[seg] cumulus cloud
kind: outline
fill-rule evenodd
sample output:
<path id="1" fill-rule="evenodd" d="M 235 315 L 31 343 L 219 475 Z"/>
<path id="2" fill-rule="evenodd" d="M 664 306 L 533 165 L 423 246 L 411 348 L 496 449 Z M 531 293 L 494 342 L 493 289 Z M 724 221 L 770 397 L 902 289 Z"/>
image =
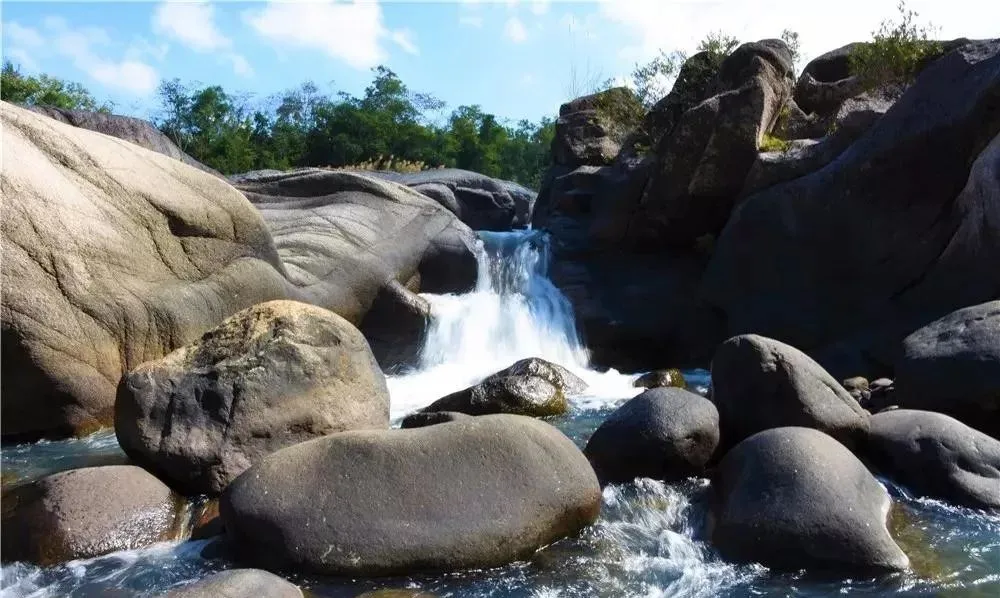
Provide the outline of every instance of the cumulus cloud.
<path id="1" fill-rule="evenodd" d="M 236 74 L 243 76 L 253 76 L 253 70 L 246 58 L 232 50 L 233 44 L 231 39 L 223 34 L 215 22 L 215 10 L 213 5 L 204 1 L 188 1 L 182 2 L 166 0 L 157 6 L 153 15 L 153 30 L 160 35 L 177 42 L 199 53 L 214 53 L 219 61 L 230 65 Z"/>
<path id="2" fill-rule="evenodd" d="M 406 30 L 389 31 L 385 26 L 381 7 L 378 3 L 355 0 L 351 2 L 335 2 L 327 0 L 322 2 L 294 3 L 270 2 L 262 9 L 247 10 L 244 14 L 244 20 L 260 35 L 276 46 L 320 51 L 355 68 L 366 69 L 385 61 L 387 53 L 382 42 L 389 41 L 400 47 L 403 51 L 414 54 L 418 52 L 412 33 Z"/>
<path id="3" fill-rule="evenodd" d="M 515 43 L 523 43 L 527 38 L 527 29 L 521 20 L 516 17 L 509 17 L 504 26 L 504 35 L 510 40 Z"/>

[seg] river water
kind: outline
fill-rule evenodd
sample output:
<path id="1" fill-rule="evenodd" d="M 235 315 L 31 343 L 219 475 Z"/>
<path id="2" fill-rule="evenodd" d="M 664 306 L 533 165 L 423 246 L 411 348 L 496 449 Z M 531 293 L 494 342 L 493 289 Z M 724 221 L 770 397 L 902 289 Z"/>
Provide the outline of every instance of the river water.
<path id="1" fill-rule="evenodd" d="M 601 518 L 578 537 L 564 540 L 540 551 L 530 560 L 491 570 L 385 579 L 292 578 L 318 597 L 349 597 L 380 588 L 419 589 L 444 597 L 658 597 L 831 596 L 836 595 L 1000 597 L 1000 516 L 909 496 L 905 490 L 885 482 L 896 503 L 894 533 L 915 566 L 912 572 L 870 579 L 827 579 L 801 574 L 773 574 L 759 566 L 726 564 L 703 537 L 709 489 L 708 480 L 693 479 L 670 485 L 648 480 L 606 488 Z M 433 317 L 417 368 L 389 378 L 393 425 L 406 414 L 526 357 L 542 357 L 571 369 L 590 385 L 585 395 L 572 397 L 570 414 L 550 420 L 581 446 L 614 407 L 635 394 L 634 375 L 595 371 L 588 366 L 587 350 L 576 332 L 570 304 L 547 277 L 549 253 L 545 234 L 534 231 L 483 234 L 476 289 L 464 295 L 429 295 Z M 17 563 L 3 566 L 0 598 L 24 597 L 151 596 L 235 565 L 223 542 L 216 539 L 166 544 L 43 568 Z M 7 447 L 2 451 L 3 478 L 24 480 L 75 467 L 125 462 L 112 431 L 82 439 Z M 693 390 L 704 392 L 709 380 L 706 370 L 685 371 Z"/>

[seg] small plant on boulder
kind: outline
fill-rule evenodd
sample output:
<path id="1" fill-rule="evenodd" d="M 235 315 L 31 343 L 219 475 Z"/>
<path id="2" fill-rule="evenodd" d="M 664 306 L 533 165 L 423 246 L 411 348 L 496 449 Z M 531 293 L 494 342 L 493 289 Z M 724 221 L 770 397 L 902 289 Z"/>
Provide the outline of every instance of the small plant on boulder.
<path id="1" fill-rule="evenodd" d="M 915 11 L 908 10 L 904 1 L 898 4 L 899 21 L 885 20 L 873 34 L 873 40 L 865 44 L 858 44 L 851 52 L 849 57 L 851 70 L 861 81 L 867 90 L 894 84 L 906 84 L 913 80 L 928 58 L 940 52 L 939 44 L 929 39 L 929 35 L 934 29 L 929 25 L 921 25 L 916 22 L 918 15 Z"/>

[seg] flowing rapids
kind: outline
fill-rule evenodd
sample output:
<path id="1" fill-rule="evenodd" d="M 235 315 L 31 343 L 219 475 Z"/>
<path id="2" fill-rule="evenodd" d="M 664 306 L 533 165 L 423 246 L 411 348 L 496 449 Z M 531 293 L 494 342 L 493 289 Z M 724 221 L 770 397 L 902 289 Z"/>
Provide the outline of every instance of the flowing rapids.
<path id="1" fill-rule="evenodd" d="M 873 579 L 825 579 L 802 575 L 776 575 L 759 566 L 734 566 L 721 560 L 706 539 L 705 517 L 710 489 L 707 480 L 695 479 L 672 485 L 646 480 L 605 489 L 603 512 L 597 523 L 576 538 L 567 539 L 541 550 L 529 560 L 493 570 L 387 579 L 342 579 L 299 577 L 292 580 L 320 597 L 347 597 L 382 588 L 418 589 L 443 597 L 710 597 L 867 595 L 980 597 L 1000 595 L 1000 516 L 913 497 L 900 488 L 887 484 L 897 503 L 894 533 L 914 564 L 914 572 Z M 572 412 L 551 421 L 581 446 L 616 405 L 638 392 L 631 384 L 635 376 L 589 369 L 586 350 L 577 333 L 570 304 L 548 278 L 548 239 L 540 232 L 524 231 L 509 233 L 481 233 L 480 276 L 474 291 L 463 295 L 429 295 L 433 317 L 418 368 L 389 378 L 393 420 L 524 358 L 541 357 L 570 368 L 591 385 L 585 395 L 571 398 Z M 3 566 L 0 598 L 25 597 L 152 596 L 236 564 L 219 539 L 159 545 L 46 568 L 18 563 Z M 30 479 L 68 468 L 123 462 L 124 458 L 110 431 L 82 439 L 7 447 L 2 452 L 4 481 Z M 708 382 L 707 371 L 685 371 L 691 384 L 702 391 Z"/>

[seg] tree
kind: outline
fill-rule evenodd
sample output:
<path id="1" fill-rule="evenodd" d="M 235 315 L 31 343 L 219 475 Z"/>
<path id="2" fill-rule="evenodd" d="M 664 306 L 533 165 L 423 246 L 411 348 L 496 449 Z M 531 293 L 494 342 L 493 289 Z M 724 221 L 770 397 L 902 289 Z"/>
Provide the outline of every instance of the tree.
<path id="1" fill-rule="evenodd" d="M 800 57 L 800 42 L 798 33 L 789 29 L 784 29 L 781 34 L 781 38 L 787 45 L 790 51 L 792 59 L 793 71 L 797 72 L 798 68 L 798 64 Z"/>
<path id="2" fill-rule="evenodd" d="M 916 12 L 907 9 L 905 2 L 898 3 L 899 21 L 883 20 L 878 30 L 873 32 L 873 40 L 865 44 L 859 44 L 852 49 L 849 58 L 852 73 L 858 76 L 864 86 L 869 89 L 885 85 L 906 84 L 912 80 L 930 57 L 940 53 L 940 45 L 930 39 L 930 35 L 934 30 L 931 25 L 921 25 L 916 22 L 918 16 Z"/>
<path id="3" fill-rule="evenodd" d="M 644 107 L 648 109 L 668 93 L 681 67 L 687 58 L 683 52 L 675 51 L 670 53 L 660 50 L 659 55 L 645 64 L 636 64 L 631 74 L 631 79 L 633 90 Z"/>
<path id="4" fill-rule="evenodd" d="M 740 44 L 738 39 L 721 31 L 709 32 L 704 39 L 697 45 L 697 52 L 707 52 L 718 58 L 719 62 L 734 51 Z"/>
<path id="5" fill-rule="evenodd" d="M 99 103 L 89 91 L 80 84 L 45 75 L 29 76 L 22 73 L 19 68 L 9 61 L 4 61 L 0 76 L 0 99 L 14 103 L 29 105 L 50 106 L 67 109 L 110 112 L 113 106 L 109 103 Z"/>

